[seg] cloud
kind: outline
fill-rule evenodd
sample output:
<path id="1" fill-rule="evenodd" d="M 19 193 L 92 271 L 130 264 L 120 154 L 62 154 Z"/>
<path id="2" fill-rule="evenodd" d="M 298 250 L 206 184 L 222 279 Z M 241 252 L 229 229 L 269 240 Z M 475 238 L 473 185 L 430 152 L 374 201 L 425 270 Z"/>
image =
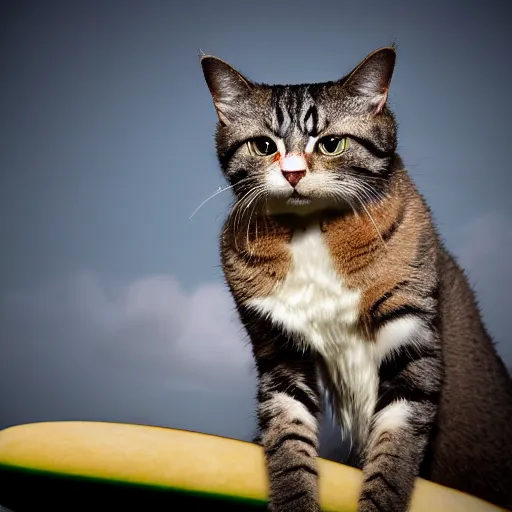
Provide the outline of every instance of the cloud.
<path id="1" fill-rule="evenodd" d="M 214 283 L 201 286 L 191 292 L 185 291 L 173 275 L 158 275 L 141 278 L 126 284 L 107 283 L 92 272 L 84 272 L 32 291 L 3 296 L 0 301 L 0 338 L 2 342 L 2 356 L 0 360 L 0 426 L 29 421 L 68 419 L 96 419 L 138 422 L 204 431 L 241 438 L 252 438 L 254 428 L 253 399 L 255 386 L 252 355 L 235 313 L 232 300 L 224 286 Z"/>

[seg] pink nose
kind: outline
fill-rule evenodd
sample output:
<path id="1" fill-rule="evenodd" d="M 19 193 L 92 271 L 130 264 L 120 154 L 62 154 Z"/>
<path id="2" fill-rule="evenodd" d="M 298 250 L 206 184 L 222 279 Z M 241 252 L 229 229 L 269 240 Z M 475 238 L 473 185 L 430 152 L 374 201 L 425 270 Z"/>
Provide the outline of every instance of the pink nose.
<path id="1" fill-rule="evenodd" d="M 299 181 L 306 175 L 306 171 L 307 165 L 305 160 L 302 155 L 292 154 L 288 154 L 281 160 L 280 165 L 281 171 L 286 180 L 290 183 L 291 186 L 295 188 Z"/>
<path id="2" fill-rule="evenodd" d="M 305 176 L 306 172 L 307 171 L 282 171 L 282 173 L 285 178 L 290 184 L 291 186 L 295 188 L 300 180 Z"/>

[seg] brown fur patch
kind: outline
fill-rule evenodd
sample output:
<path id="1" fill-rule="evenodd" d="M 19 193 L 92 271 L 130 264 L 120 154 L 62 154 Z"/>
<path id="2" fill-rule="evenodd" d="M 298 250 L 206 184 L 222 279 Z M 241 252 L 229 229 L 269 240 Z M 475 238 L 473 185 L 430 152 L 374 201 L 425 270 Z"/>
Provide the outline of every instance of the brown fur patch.
<path id="1" fill-rule="evenodd" d="M 385 199 L 367 207 L 376 225 L 364 211 L 357 215 L 332 216 L 323 222 L 324 235 L 338 273 L 348 288 L 362 290 L 362 297 L 360 307 L 360 326 L 366 338 L 373 339 L 375 331 L 370 314 L 371 308 L 387 293 L 396 287 L 399 283 L 416 279 L 414 263 L 418 257 L 422 238 L 426 232 L 432 231 L 428 210 L 421 197 L 404 172 L 397 172 Z M 382 305 L 381 311 L 385 312 L 402 304 L 410 303 L 415 298 L 397 293 Z M 435 243 L 435 237 L 433 232 L 429 238 Z"/>
<path id="2" fill-rule="evenodd" d="M 249 220 L 249 224 L 242 224 L 241 229 L 236 229 L 232 216 L 228 218 L 225 224 L 221 238 L 221 257 L 224 273 L 229 286 L 238 303 L 242 304 L 250 299 L 269 295 L 277 282 L 285 278 L 291 262 L 291 254 L 289 250 L 289 244 L 292 234 L 292 229 L 289 219 L 277 217 L 264 217 L 255 215 Z"/>

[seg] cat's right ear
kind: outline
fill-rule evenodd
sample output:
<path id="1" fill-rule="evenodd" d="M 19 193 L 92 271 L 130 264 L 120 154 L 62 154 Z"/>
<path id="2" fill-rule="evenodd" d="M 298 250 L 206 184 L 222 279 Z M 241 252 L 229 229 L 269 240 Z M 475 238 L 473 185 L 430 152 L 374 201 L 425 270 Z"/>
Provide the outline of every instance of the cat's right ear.
<path id="1" fill-rule="evenodd" d="M 234 118 L 237 114 L 237 107 L 241 99 L 247 96 L 253 87 L 253 84 L 227 63 L 216 57 L 208 55 L 202 55 L 200 61 L 205 79 L 213 99 L 214 105 L 221 123 L 228 125 Z"/>
<path id="2" fill-rule="evenodd" d="M 360 98 L 365 99 L 371 111 L 375 114 L 379 114 L 383 109 L 388 97 L 388 93 L 394 69 L 396 57 L 396 48 L 392 46 L 378 49 L 367 56 L 350 74 L 343 86 L 352 93 Z"/>

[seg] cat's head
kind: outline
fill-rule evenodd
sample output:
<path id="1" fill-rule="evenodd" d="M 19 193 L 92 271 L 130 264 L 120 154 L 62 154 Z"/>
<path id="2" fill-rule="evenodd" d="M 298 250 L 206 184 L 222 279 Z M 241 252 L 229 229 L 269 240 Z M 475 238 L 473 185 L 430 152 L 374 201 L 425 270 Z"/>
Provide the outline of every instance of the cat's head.
<path id="1" fill-rule="evenodd" d="M 386 105 L 396 54 L 394 48 L 386 47 L 371 53 L 351 72 L 339 80 L 325 83 L 294 85 L 269 85 L 252 82 L 225 62 L 215 57 L 206 55 L 201 57 L 201 66 L 219 118 L 216 135 L 217 154 L 223 171 L 239 200 L 262 206 L 270 213 L 306 213 L 331 208 L 357 207 L 374 199 L 383 193 L 390 175 L 392 159 L 396 148 L 396 125 L 392 114 Z"/>

